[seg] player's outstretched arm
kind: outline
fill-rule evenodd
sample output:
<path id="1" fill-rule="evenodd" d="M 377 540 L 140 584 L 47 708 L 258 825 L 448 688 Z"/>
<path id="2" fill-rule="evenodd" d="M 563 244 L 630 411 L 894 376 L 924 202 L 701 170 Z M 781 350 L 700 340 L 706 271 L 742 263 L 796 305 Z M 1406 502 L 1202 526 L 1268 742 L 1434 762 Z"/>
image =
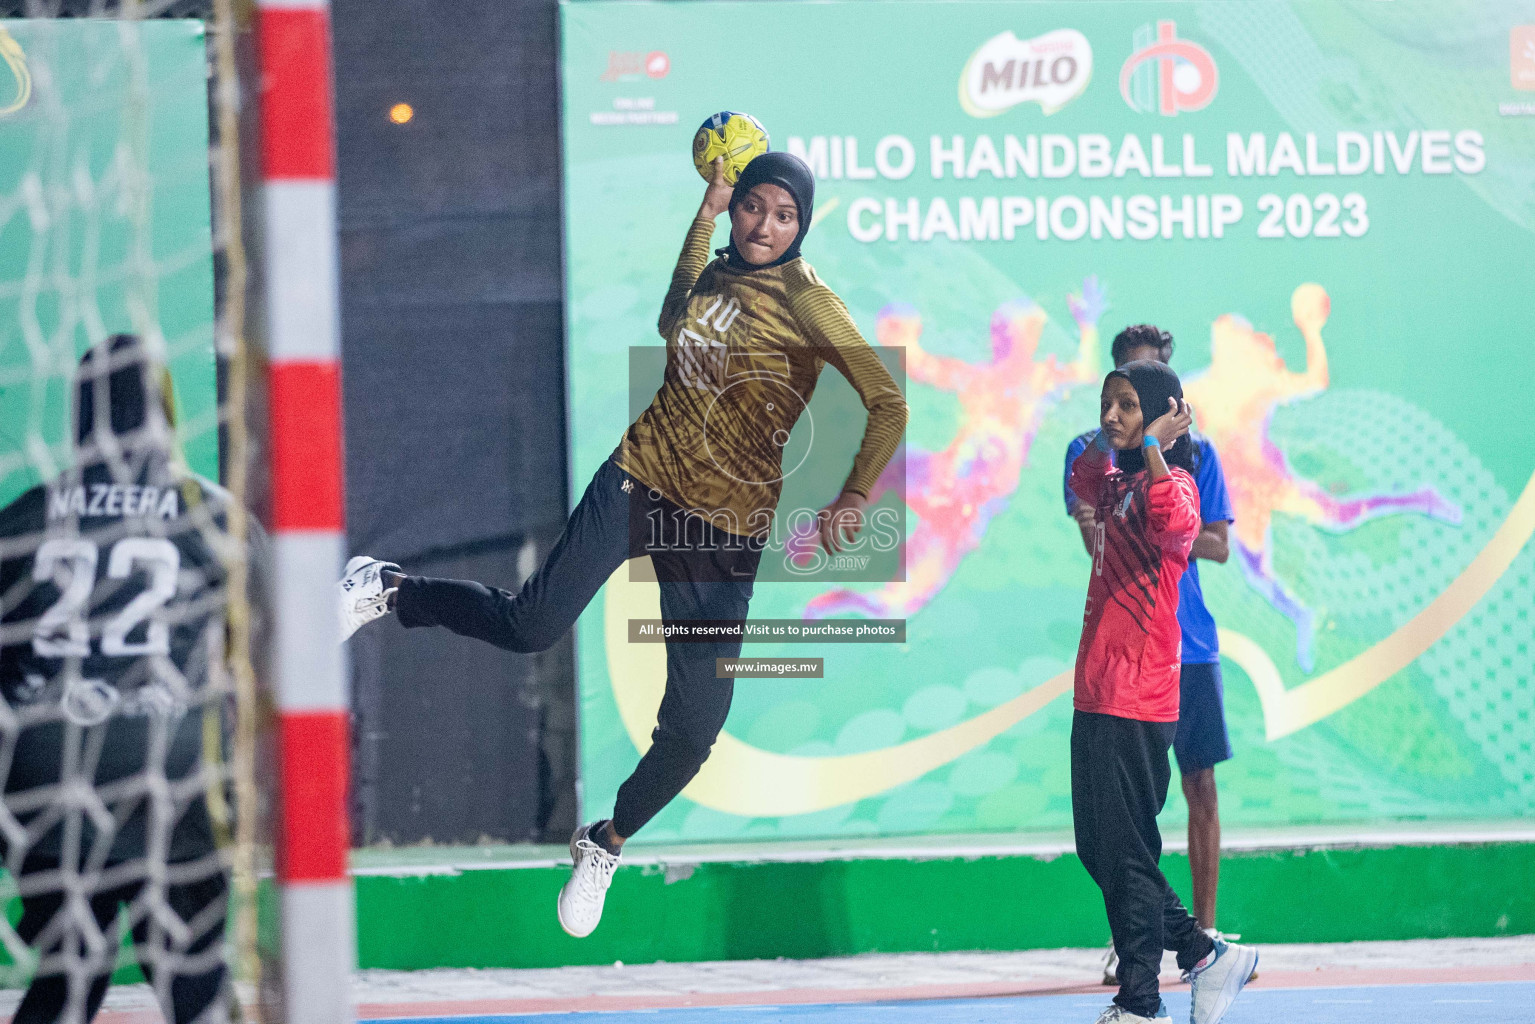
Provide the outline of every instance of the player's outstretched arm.
<path id="1" fill-rule="evenodd" d="M 839 298 L 824 285 L 818 283 L 798 295 L 790 295 L 797 318 L 822 357 L 833 366 L 852 384 L 868 414 L 864 435 L 844 489 L 868 495 L 901 442 L 910 412 L 904 396 L 873 348 L 865 341 Z"/>
<path id="2" fill-rule="evenodd" d="M 1072 375 L 1077 379 L 1084 381 L 1096 380 L 1101 376 L 1100 365 L 1100 336 L 1096 322 L 1080 327 L 1079 345 L 1076 357 L 1068 368 Z"/>
<path id="3" fill-rule="evenodd" d="M 1329 362 L 1321 331 L 1330 313 L 1330 298 L 1319 284 L 1303 284 L 1292 294 L 1292 317 L 1306 344 L 1306 368 L 1303 374 L 1291 374 L 1294 393 L 1307 394 L 1325 390 L 1329 385 Z"/>
<path id="4" fill-rule="evenodd" d="M 1095 322 L 1084 325 L 1079 324 L 1079 346 L 1076 354 L 1070 362 L 1058 365 L 1054 354 L 1050 355 L 1041 363 L 1036 363 L 1036 374 L 1043 372 L 1043 378 L 1036 377 L 1042 391 L 1047 391 L 1057 387 L 1096 380 L 1102 377 L 1098 367 L 1100 342 L 1098 331 Z"/>
<path id="5" fill-rule="evenodd" d="M 704 199 L 687 235 L 666 295 L 658 323 L 658 330 L 664 340 L 672 341 L 680 322 L 684 318 L 689 295 L 709 261 L 710 249 L 716 218 L 728 209 L 732 188 L 725 183 L 723 157 L 715 160 L 714 176 L 706 188 Z"/>
<path id="6" fill-rule="evenodd" d="M 1102 374 L 1100 367 L 1101 339 L 1098 322 L 1108 306 L 1103 289 L 1095 276 L 1089 276 L 1084 282 L 1081 292 L 1067 295 L 1068 306 L 1079 331 L 1079 346 L 1075 360 L 1067 369 L 1077 378 L 1083 380 L 1097 380 Z"/>
<path id="7" fill-rule="evenodd" d="M 926 351 L 921 345 L 922 321 L 914 308 L 894 304 L 882 310 L 876 320 L 876 338 L 881 347 L 903 349 L 904 369 L 909 380 L 942 390 L 956 392 L 967 386 L 978 369 L 958 359 L 934 355 Z"/>

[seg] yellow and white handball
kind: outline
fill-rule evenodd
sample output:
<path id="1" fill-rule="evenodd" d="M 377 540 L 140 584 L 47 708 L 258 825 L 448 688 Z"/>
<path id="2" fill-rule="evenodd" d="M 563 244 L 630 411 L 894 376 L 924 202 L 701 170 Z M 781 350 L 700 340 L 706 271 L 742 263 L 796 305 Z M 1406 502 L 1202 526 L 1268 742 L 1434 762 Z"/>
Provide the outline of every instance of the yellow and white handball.
<path id="1" fill-rule="evenodd" d="M 725 183 L 734 185 L 742 171 L 751 160 L 770 149 L 768 133 L 757 119 L 748 114 L 730 111 L 722 111 L 709 117 L 698 129 L 693 142 L 693 161 L 700 175 L 706 180 L 713 180 L 713 161 L 720 157 L 724 158 Z"/>

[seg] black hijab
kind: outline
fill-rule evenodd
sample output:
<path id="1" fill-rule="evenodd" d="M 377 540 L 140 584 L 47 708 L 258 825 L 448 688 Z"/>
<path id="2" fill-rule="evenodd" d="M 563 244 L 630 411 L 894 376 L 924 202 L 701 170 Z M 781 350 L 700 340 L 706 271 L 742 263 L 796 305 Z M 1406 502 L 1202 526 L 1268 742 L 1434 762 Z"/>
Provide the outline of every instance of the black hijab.
<path id="1" fill-rule="evenodd" d="M 814 176 L 807 164 L 798 157 L 784 151 L 769 151 L 755 157 L 740 174 L 734 187 L 730 204 L 731 211 L 757 185 L 767 183 L 784 188 L 794 200 L 798 209 L 799 229 L 796 238 L 778 259 L 768 264 L 752 264 L 736 249 L 733 237 L 725 248 L 717 250 L 717 254 L 726 256 L 729 265 L 746 270 L 755 270 L 784 264 L 800 256 L 800 246 L 811 225 L 814 199 Z"/>
<path id="2" fill-rule="evenodd" d="M 1183 390 L 1177 374 L 1166 364 L 1156 360 L 1137 360 L 1125 364 L 1106 375 L 1105 380 L 1117 376 L 1126 380 L 1136 391 L 1142 412 L 1144 427 L 1168 412 L 1168 398 L 1183 400 Z M 1162 450 L 1163 458 L 1169 466 L 1177 465 L 1192 473 L 1194 469 L 1193 444 L 1186 434 Z M 1115 464 L 1126 473 L 1135 473 L 1145 468 L 1143 449 L 1138 447 L 1133 449 L 1115 451 Z"/>
<path id="3" fill-rule="evenodd" d="M 148 370 L 148 357 L 140 338 L 131 334 L 118 334 L 89 349 L 82 358 L 75 375 L 76 393 L 76 442 L 80 447 L 90 443 L 97 428 L 98 397 L 105 400 L 110 434 L 119 437 L 131 436 L 146 426 L 148 403 L 152 395 L 158 401 L 158 389 Z"/>
<path id="4" fill-rule="evenodd" d="M 115 482 L 163 482 L 166 473 L 174 468 L 175 452 L 172 439 L 175 415 L 170 378 L 162 366 L 156 364 L 143 340 L 135 334 L 116 334 L 98 343 L 84 353 L 74 373 L 75 407 L 75 471 L 92 480 L 109 479 Z"/>

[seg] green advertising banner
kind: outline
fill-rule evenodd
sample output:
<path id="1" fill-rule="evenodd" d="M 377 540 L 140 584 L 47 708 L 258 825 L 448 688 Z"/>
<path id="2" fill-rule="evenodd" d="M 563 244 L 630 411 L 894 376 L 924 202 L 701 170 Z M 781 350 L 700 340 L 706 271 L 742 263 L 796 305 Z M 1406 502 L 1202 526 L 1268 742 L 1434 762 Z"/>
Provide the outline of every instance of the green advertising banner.
<path id="1" fill-rule="evenodd" d="M 1066 445 L 1095 423 L 1109 340 L 1126 324 L 1152 321 L 1176 336 L 1173 360 L 1228 476 L 1235 514 L 1228 563 L 1200 565 L 1206 597 L 1219 625 L 1233 759 L 1216 770 L 1227 826 L 1523 818 L 1535 813 L 1535 638 L 1532 624 L 1535 434 L 1525 420 L 1535 322 L 1535 2 L 571 3 L 562 7 L 572 487 L 577 495 L 659 383 L 658 362 L 629 355 L 655 345 L 661 298 L 704 185 L 690 162 L 690 139 L 709 114 L 746 111 L 817 173 L 816 220 L 803 252 L 876 347 L 901 351 L 911 415 L 904 451 L 906 531 L 904 581 L 758 582 L 752 620 L 905 620 L 902 643 L 748 643 L 744 655 L 825 658 L 821 678 L 737 679 L 729 723 L 700 775 L 638 838 L 646 842 L 1069 830 L 1069 688 L 1090 564 L 1061 493 Z M 627 620 L 658 617 L 656 587 L 621 569 L 577 629 L 585 816 L 602 816 L 648 741 L 666 672 L 663 645 L 631 641 Z M 852 394 L 830 369 L 814 401 Z"/>
<path id="2" fill-rule="evenodd" d="M 207 66 L 202 22 L 163 20 L 128 22 L 76 19 L 0 20 L 0 504 L 61 471 L 71 460 L 71 375 L 84 349 L 115 333 L 137 332 L 161 352 L 174 379 L 182 450 L 194 471 L 217 478 L 218 442 L 214 350 L 214 279 L 210 213 Z"/>

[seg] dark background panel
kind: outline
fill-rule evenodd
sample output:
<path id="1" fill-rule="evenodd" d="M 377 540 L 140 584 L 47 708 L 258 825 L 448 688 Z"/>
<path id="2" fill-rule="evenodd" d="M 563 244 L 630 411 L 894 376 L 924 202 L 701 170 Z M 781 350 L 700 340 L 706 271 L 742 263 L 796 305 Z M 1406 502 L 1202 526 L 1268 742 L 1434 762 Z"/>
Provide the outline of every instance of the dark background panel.
<path id="1" fill-rule="evenodd" d="M 567 512 L 555 4 L 546 0 L 461 0 L 436 6 L 398 0 L 336 0 L 332 9 L 335 55 L 349 547 L 398 562 L 413 573 L 470 578 L 514 590 L 553 545 Z M 367 627 L 353 641 L 355 838 L 360 844 L 564 840 L 575 823 L 573 655 L 568 637 L 545 655 L 518 656 L 439 630 L 406 631 L 390 620 Z M 401 101 L 415 109 L 408 124 L 391 123 L 387 111 Z"/>
<path id="2" fill-rule="evenodd" d="M 391 618 L 360 632 L 351 644 L 355 689 L 353 809 L 356 841 L 361 845 L 422 842 L 455 843 L 526 841 L 567 837 L 575 812 L 568 773 L 573 757 L 569 704 L 548 698 L 549 680 L 570 676 L 569 650 L 562 647 L 531 657 L 508 654 L 484 644 L 462 641 L 447 646 L 421 641 L 421 632 L 404 630 Z M 549 548 L 531 539 L 521 545 L 508 537 L 508 544 L 422 557 L 415 563 L 422 573 L 454 577 L 515 579 Z"/>

